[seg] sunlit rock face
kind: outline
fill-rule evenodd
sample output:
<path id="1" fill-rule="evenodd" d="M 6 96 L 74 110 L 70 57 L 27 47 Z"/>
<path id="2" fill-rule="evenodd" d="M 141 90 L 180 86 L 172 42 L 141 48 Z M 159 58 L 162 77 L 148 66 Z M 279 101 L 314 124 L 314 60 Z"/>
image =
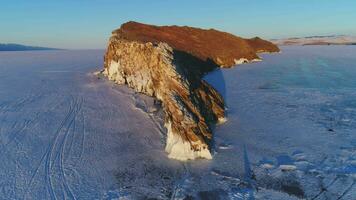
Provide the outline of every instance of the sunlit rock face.
<path id="1" fill-rule="evenodd" d="M 104 69 L 103 73 L 111 80 L 119 84 L 125 84 L 137 91 L 156 98 L 161 101 L 165 117 L 165 125 L 167 132 L 166 150 L 170 158 L 181 160 L 201 158 L 211 159 L 210 146 L 212 139 L 211 126 L 218 122 L 224 122 L 224 103 L 220 94 L 212 87 L 202 79 L 203 75 L 219 67 L 230 67 L 234 65 L 259 59 L 255 52 L 263 50 L 263 46 L 258 48 L 248 45 L 249 41 L 232 35 L 214 30 L 206 30 L 194 28 L 173 26 L 167 27 L 160 27 L 142 24 L 134 22 L 130 22 L 122 25 L 120 29 L 114 31 L 110 39 L 105 57 Z M 264 44 L 270 44 L 267 40 Z"/>

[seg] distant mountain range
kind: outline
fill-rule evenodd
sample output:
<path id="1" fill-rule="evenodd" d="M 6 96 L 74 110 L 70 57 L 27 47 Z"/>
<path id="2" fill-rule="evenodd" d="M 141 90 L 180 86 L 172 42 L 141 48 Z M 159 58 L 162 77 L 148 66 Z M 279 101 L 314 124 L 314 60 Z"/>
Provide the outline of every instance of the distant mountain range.
<path id="1" fill-rule="evenodd" d="M 8 43 L 10 44 L 4 44 L 0 43 L 0 51 L 24 51 L 41 50 L 60 50 L 56 48 L 41 47 L 35 46 L 29 46 L 18 44 Z"/>
<path id="2" fill-rule="evenodd" d="M 356 36 L 338 35 L 331 35 L 329 36 L 314 36 L 295 38 L 277 39 L 273 39 L 270 41 L 278 45 L 356 45 Z"/>

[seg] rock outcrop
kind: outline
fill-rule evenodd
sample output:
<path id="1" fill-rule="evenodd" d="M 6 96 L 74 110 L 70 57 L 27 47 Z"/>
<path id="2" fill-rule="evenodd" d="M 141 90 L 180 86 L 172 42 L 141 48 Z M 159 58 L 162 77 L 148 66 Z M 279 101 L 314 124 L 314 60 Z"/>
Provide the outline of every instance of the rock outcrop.
<path id="1" fill-rule="evenodd" d="M 253 37 L 255 38 L 247 39 L 247 40 L 249 44 L 254 50 L 255 52 L 260 53 L 269 53 L 278 52 L 280 51 L 278 47 L 270 42 L 262 39 L 258 37 Z"/>
<path id="2" fill-rule="evenodd" d="M 268 42 L 258 38 L 246 40 L 228 33 L 217 31 L 212 29 L 206 30 L 188 27 L 168 26 L 159 27 L 133 22 L 129 22 L 122 25 L 120 29 L 113 31 L 106 53 L 103 73 L 111 80 L 119 84 L 126 84 L 138 92 L 154 97 L 161 101 L 165 117 L 165 125 L 167 132 L 166 150 L 171 158 L 182 160 L 201 158 L 211 159 L 210 147 L 212 136 L 211 126 L 218 122 L 224 122 L 224 101 L 217 91 L 202 79 L 203 75 L 219 67 L 230 67 L 234 65 L 259 59 L 256 53 L 264 51 L 273 52 L 279 51 L 278 47 Z"/>

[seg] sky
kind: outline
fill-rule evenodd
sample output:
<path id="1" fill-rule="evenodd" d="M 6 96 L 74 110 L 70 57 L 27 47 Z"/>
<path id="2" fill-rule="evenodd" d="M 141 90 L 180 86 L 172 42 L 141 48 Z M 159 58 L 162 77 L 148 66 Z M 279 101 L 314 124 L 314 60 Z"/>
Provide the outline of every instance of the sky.
<path id="1" fill-rule="evenodd" d="M 14 43 L 72 49 L 104 49 L 112 30 L 119 28 L 121 24 L 130 21 L 136 21 L 144 23 L 159 25 L 185 25 L 204 28 L 214 28 L 247 38 L 257 36 L 268 39 L 317 35 L 356 35 L 356 0 L 350 0 L 0 0 L 0 43 Z"/>

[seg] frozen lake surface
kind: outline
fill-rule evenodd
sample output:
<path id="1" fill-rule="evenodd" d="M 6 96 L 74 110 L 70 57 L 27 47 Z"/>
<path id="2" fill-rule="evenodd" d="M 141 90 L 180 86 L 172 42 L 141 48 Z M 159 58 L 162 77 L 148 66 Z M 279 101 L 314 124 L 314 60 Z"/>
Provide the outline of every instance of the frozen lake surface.
<path id="1" fill-rule="evenodd" d="M 104 50 L 66 51 L 8 52 L 0 52 L 0 199 L 146 199 L 150 198 L 167 199 L 355 199 L 356 193 L 356 46 L 309 46 L 305 47 L 283 47 L 282 54 L 262 55 L 265 61 L 216 71 L 205 78 L 224 95 L 227 106 L 227 122 L 215 128 L 214 159 L 193 161 L 184 163 L 168 159 L 164 150 L 165 134 L 156 108 L 151 106 L 152 99 L 143 97 L 124 86 L 117 86 L 92 74 L 102 66 Z"/>

